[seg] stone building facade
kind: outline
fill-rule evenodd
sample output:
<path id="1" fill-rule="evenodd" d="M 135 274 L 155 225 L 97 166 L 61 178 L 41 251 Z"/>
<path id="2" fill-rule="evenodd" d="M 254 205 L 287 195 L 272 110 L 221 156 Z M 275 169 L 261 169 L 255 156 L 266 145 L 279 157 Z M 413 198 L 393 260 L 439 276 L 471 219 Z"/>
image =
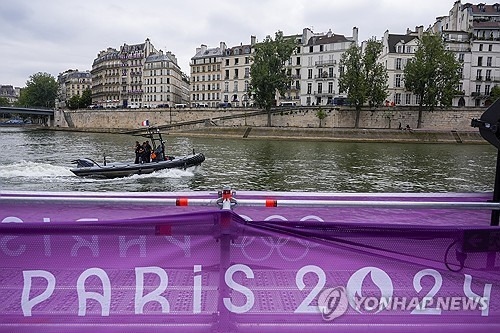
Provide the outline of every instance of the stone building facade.
<path id="1" fill-rule="evenodd" d="M 348 50 L 351 46 L 358 44 L 358 29 L 354 26 L 351 37 L 347 37 L 343 35 L 335 34 L 330 31 L 318 34 L 306 27 L 303 31 L 302 38 L 300 66 L 301 70 L 300 91 L 300 99 L 301 105 L 324 105 L 331 104 L 336 97 L 347 96 L 340 91 L 338 81 L 342 71 L 339 65 L 343 53 Z"/>
<path id="2" fill-rule="evenodd" d="M 17 102 L 19 98 L 21 88 L 17 87 L 13 87 L 12 85 L 0 85 L 0 97 L 7 99 L 7 101 L 11 104 L 13 104 Z"/>
<path id="3" fill-rule="evenodd" d="M 92 89 L 92 79 L 90 71 L 82 71 L 69 69 L 69 70 L 59 74 L 57 79 L 58 85 L 58 106 L 63 108 L 67 106 L 67 102 L 74 96 L 82 96 L 83 92 L 88 89 Z"/>
<path id="4" fill-rule="evenodd" d="M 222 92 L 222 86 L 225 79 L 223 76 L 223 60 L 226 53 L 227 47 L 225 43 L 221 42 L 219 46 L 220 47 L 210 48 L 203 44 L 198 48 L 196 49 L 196 53 L 191 59 L 190 68 L 191 66 L 191 106 L 201 106 L 214 107 L 218 106 L 221 100 Z"/>

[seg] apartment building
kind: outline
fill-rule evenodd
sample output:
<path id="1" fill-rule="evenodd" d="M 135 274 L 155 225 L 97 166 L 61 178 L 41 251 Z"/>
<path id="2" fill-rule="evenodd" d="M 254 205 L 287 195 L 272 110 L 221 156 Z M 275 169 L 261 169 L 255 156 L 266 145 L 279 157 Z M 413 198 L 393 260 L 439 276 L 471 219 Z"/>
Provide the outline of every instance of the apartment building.
<path id="1" fill-rule="evenodd" d="M 244 45 L 242 43 L 238 46 L 233 47 L 226 49 L 222 64 L 222 69 L 224 77 L 222 96 L 222 102 L 227 103 L 231 103 L 232 106 L 246 106 L 251 103 L 250 88 L 250 70 L 252 62 L 251 56 L 253 52 L 256 41 L 256 37 L 252 35 L 250 44 Z"/>
<path id="2" fill-rule="evenodd" d="M 453 106 L 487 106 L 492 103 L 489 97 L 492 88 L 500 83 L 500 63 L 498 59 L 500 52 L 500 4 L 487 5 L 483 3 L 475 4 L 466 3 L 462 5 L 461 1 L 456 1 L 450 10 L 447 16 L 438 17 L 430 30 L 435 33 L 441 33 L 447 48 L 455 53 L 457 58 L 462 62 L 462 78 L 457 95 L 453 100 Z"/>
<path id="3" fill-rule="evenodd" d="M 294 40 L 297 45 L 290 58 L 286 63 L 286 69 L 287 75 L 291 78 L 286 91 L 283 95 L 278 94 L 278 98 L 277 105 L 285 106 L 288 105 L 293 106 L 297 106 L 301 105 L 300 101 L 301 73 L 301 57 L 303 48 L 302 45 L 302 34 L 298 34 L 296 35 L 284 36 L 285 39 L 290 39 Z"/>
<path id="4" fill-rule="evenodd" d="M 94 104 L 105 107 L 125 107 L 138 108 L 143 106 L 143 68 L 147 57 L 152 53 L 158 52 L 147 38 L 144 43 L 131 45 L 125 44 L 121 46 L 119 51 L 113 48 L 109 48 L 100 52 L 94 61 L 91 72 L 92 76 L 92 99 Z"/>
<path id="5" fill-rule="evenodd" d="M 407 34 L 390 34 L 388 30 L 384 33 L 382 40 L 382 52 L 378 60 L 386 67 L 388 78 L 388 92 L 387 102 L 391 105 L 402 105 L 407 106 L 419 104 L 419 96 L 415 95 L 410 92 L 405 90 L 404 79 L 404 70 L 408 61 L 414 57 L 418 46 L 418 42 L 423 33 L 423 26 L 417 27 L 414 32 L 407 30 Z"/>
<path id="6" fill-rule="evenodd" d="M 92 88 L 92 79 L 90 71 L 82 71 L 70 69 L 66 71 L 59 74 L 57 79 L 58 85 L 58 107 L 66 107 L 68 102 L 74 95 L 81 96 L 85 90 Z"/>
<path id="7" fill-rule="evenodd" d="M 303 29 L 300 57 L 300 105 L 322 105 L 331 104 L 335 97 L 345 96 L 339 89 L 338 80 L 342 70 L 339 65 L 342 54 L 350 48 L 352 44 L 357 44 L 358 40 L 358 28 L 354 27 L 350 37 L 332 33 L 331 30 L 326 33 L 314 33 L 311 29 L 307 28 Z"/>
<path id="8" fill-rule="evenodd" d="M 190 67 L 191 69 L 191 106 L 202 106 L 217 107 L 221 101 L 222 91 L 222 86 L 225 81 L 222 69 L 224 58 L 226 54 L 227 47 L 224 42 L 220 42 L 219 47 L 209 48 L 203 44 L 200 47 L 196 49 L 196 53 L 191 59 Z"/>
<path id="9" fill-rule="evenodd" d="M 16 103 L 19 99 L 20 93 L 21 88 L 17 87 L 13 87 L 12 85 L 0 85 L 0 97 L 6 98 L 9 103 L 12 104 Z"/>
<path id="10" fill-rule="evenodd" d="M 186 96 L 186 78 L 179 67 L 176 56 L 170 52 L 165 53 L 161 50 L 150 54 L 145 60 L 143 75 L 143 85 L 144 89 L 143 96 L 143 106 L 152 108 L 161 107 L 171 107 L 177 104 L 188 104 L 188 96 Z"/>

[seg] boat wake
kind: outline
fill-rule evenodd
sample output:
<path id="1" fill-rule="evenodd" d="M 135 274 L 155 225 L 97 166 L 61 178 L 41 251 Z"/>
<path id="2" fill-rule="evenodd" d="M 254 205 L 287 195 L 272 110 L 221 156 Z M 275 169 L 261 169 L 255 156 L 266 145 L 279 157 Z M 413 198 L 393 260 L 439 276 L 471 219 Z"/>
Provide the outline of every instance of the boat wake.
<path id="1" fill-rule="evenodd" d="M 23 160 L 15 163 L 4 165 L 0 165 L 0 178 L 15 178 L 19 177 L 36 179 L 45 178 L 61 178 L 73 182 L 78 179 L 83 180 L 82 178 L 77 177 L 70 171 L 68 166 L 61 166 L 45 163 L 41 163 Z M 179 179 L 189 177 L 193 177 L 200 167 L 190 167 L 185 170 L 179 169 L 168 169 L 160 170 L 150 174 L 139 175 L 135 175 L 125 178 L 131 180 L 137 179 L 138 180 L 145 179 L 164 178 Z M 84 182 L 93 181 L 102 181 L 113 182 L 109 179 L 97 178 L 88 178 L 86 177 Z"/>
<path id="2" fill-rule="evenodd" d="M 58 166 L 45 163 L 41 163 L 22 160 L 18 162 L 11 164 L 4 165 L 0 165 L 0 178 L 11 178 L 15 177 L 36 178 L 67 177 L 73 177 L 74 175 L 70 172 L 68 167 L 64 166 Z"/>

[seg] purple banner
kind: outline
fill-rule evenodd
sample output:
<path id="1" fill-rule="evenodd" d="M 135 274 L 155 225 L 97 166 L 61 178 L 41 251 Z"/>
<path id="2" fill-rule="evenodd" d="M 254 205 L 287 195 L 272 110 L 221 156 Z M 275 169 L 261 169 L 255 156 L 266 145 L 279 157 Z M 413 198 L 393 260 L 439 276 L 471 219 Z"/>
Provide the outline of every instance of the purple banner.
<path id="1" fill-rule="evenodd" d="M 487 203 L 492 194 L 362 195 L 239 192 L 232 211 L 217 209 L 216 193 L 129 194 L 29 193 L 9 192 L 0 198 L 0 332 L 299 332 L 425 332 L 438 330 L 442 332 L 500 332 L 500 229 L 488 226 L 490 211 L 473 205 Z M 279 207 L 288 200 L 304 202 L 322 201 L 325 207 Z M 398 203 L 415 203 L 414 207 L 397 208 Z M 384 202 L 395 202 L 396 207 L 384 207 Z M 347 206 L 334 206 L 343 200 Z M 374 203 L 372 207 L 365 207 L 364 202 Z M 424 208 L 417 206 L 424 202 L 429 204 Z M 432 203 L 445 203 L 435 208 Z"/>

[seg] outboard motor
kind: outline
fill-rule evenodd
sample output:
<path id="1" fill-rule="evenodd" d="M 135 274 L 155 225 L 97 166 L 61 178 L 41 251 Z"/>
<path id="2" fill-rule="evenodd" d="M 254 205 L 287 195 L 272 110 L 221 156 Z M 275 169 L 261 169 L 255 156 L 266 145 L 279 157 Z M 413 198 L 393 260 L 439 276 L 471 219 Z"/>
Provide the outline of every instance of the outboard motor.
<path id="1" fill-rule="evenodd" d="M 76 163 L 78 168 L 91 167 L 100 166 L 92 160 L 91 159 L 83 158 L 82 159 L 78 159 L 71 162 L 73 163 Z"/>

